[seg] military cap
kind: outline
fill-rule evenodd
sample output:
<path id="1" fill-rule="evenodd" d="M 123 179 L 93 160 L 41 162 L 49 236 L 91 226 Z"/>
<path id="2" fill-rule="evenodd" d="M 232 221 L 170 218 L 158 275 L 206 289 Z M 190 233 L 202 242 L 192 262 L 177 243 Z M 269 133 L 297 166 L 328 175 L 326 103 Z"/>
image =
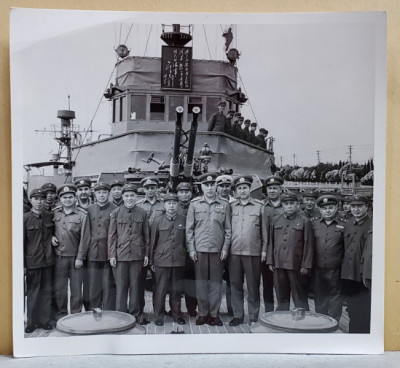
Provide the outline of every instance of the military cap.
<path id="1" fill-rule="evenodd" d="M 71 184 L 66 184 L 59 186 L 57 189 L 57 195 L 61 196 L 65 194 L 70 194 L 68 193 L 76 194 L 77 188 L 75 185 Z"/>
<path id="2" fill-rule="evenodd" d="M 219 103 L 218 101 L 218 106 L 226 106 L 226 102 L 224 101 L 220 101 Z"/>
<path id="3" fill-rule="evenodd" d="M 250 119 L 245 119 L 247 120 L 244 120 L 245 125 L 246 124 L 250 124 L 251 123 Z"/>
<path id="4" fill-rule="evenodd" d="M 246 184 L 250 186 L 250 188 L 253 181 L 253 178 L 250 176 L 240 176 L 236 178 L 235 179 L 233 183 L 233 184 L 236 189 L 236 186 L 243 184 Z"/>
<path id="5" fill-rule="evenodd" d="M 142 187 L 145 187 L 150 185 L 154 185 L 158 186 L 159 182 L 160 181 L 156 178 L 152 177 L 146 177 L 142 179 L 140 183 Z"/>
<path id="6" fill-rule="evenodd" d="M 51 183 L 45 183 L 45 185 L 44 183 L 40 189 L 46 193 L 49 192 L 54 192 L 54 194 L 57 190 L 57 188 L 55 184 Z"/>
<path id="7" fill-rule="evenodd" d="M 115 186 L 119 186 L 123 187 L 125 183 L 124 182 L 120 180 L 115 179 L 111 181 L 110 184 L 110 189 L 114 187 Z"/>
<path id="8" fill-rule="evenodd" d="M 332 195 L 325 195 L 321 196 L 317 199 L 316 204 L 319 207 L 323 207 L 329 205 L 336 205 L 338 204 L 338 200 L 336 196 Z"/>
<path id="9" fill-rule="evenodd" d="M 257 123 L 256 122 L 252 122 L 250 125 L 250 126 L 255 127 L 257 126 Z"/>
<path id="10" fill-rule="evenodd" d="M 74 185 L 78 188 L 83 187 L 89 187 L 89 188 L 91 187 L 91 183 L 90 179 L 84 178 L 85 179 L 81 179 L 74 181 Z"/>
<path id="11" fill-rule="evenodd" d="M 347 202 L 348 203 L 352 201 L 353 197 L 354 196 L 349 195 L 345 195 L 342 199 L 343 202 Z"/>
<path id="12" fill-rule="evenodd" d="M 236 117 L 241 117 L 241 113 L 239 112 L 237 112 L 233 115 Z"/>
<path id="13" fill-rule="evenodd" d="M 169 201 L 174 201 L 179 202 L 179 200 L 176 194 L 172 193 L 167 193 L 169 194 L 166 194 L 164 198 L 163 197 L 164 202 Z"/>
<path id="14" fill-rule="evenodd" d="M 97 182 L 99 183 L 96 183 L 94 187 L 94 191 L 101 190 L 105 190 L 110 191 L 110 185 L 106 183 L 102 182 Z"/>
<path id="15" fill-rule="evenodd" d="M 227 114 L 233 114 L 236 112 L 233 110 L 228 110 Z"/>
<path id="16" fill-rule="evenodd" d="M 259 132 L 260 130 L 260 133 L 267 134 L 268 134 L 268 130 L 267 130 L 264 128 L 260 128 Z"/>
<path id="17" fill-rule="evenodd" d="M 367 204 L 369 203 L 369 199 L 365 196 L 361 195 L 354 195 L 351 200 L 350 203 L 351 204 Z"/>
<path id="18" fill-rule="evenodd" d="M 289 191 L 284 193 L 281 196 L 281 202 L 292 201 L 298 201 L 298 196 L 294 193 Z"/>
<path id="19" fill-rule="evenodd" d="M 131 183 L 129 183 L 125 184 L 122 188 L 122 193 L 124 193 L 130 191 L 137 193 L 137 188 L 138 190 L 137 186 Z"/>
<path id="20" fill-rule="evenodd" d="M 30 194 L 29 198 L 38 197 L 46 198 L 46 194 L 44 190 L 40 188 L 38 189 L 33 189 Z"/>
<path id="21" fill-rule="evenodd" d="M 231 185 L 233 180 L 231 176 L 229 175 L 221 175 L 216 178 L 216 182 L 217 186 L 220 185 L 224 184 L 228 184 Z"/>
<path id="22" fill-rule="evenodd" d="M 281 177 L 274 175 L 270 176 L 265 179 L 265 184 L 266 186 L 277 185 L 281 185 L 285 182 L 284 181 Z"/>
<path id="23" fill-rule="evenodd" d="M 242 121 L 244 120 L 244 117 L 243 116 L 239 116 L 239 120 Z"/>
<path id="24" fill-rule="evenodd" d="M 190 183 L 186 182 L 183 182 L 179 183 L 177 187 L 177 191 L 181 190 L 185 190 L 192 191 L 192 185 Z"/>
<path id="25" fill-rule="evenodd" d="M 197 180 L 203 184 L 208 183 L 214 183 L 216 180 L 217 174 L 215 173 L 206 173 L 202 175 Z"/>
<path id="26" fill-rule="evenodd" d="M 310 198 L 314 198 L 314 199 L 318 198 L 318 194 L 315 191 L 311 190 L 306 190 L 302 191 L 302 194 L 303 198 L 306 197 Z"/>

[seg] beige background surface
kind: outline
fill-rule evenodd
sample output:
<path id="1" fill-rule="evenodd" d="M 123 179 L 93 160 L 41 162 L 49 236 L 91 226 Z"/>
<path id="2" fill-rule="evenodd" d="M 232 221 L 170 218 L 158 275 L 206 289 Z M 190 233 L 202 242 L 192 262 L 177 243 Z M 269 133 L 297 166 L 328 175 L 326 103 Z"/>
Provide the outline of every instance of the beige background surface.
<path id="1" fill-rule="evenodd" d="M 386 221 L 385 320 L 385 350 L 400 350 L 400 254 L 397 239 L 399 235 L 400 213 L 398 206 L 400 202 L 400 192 L 396 186 L 400 179 L 398 164 L 400 156 L 400 145 L 396 143 L 400 140 L 400 125 L 398 120 L 400 109 L 400 0 L 232 0 L 228 1 L 204 0 L 93 0 L 0 0 L 0 83 L 1 88 L 0 95 L 0 186 L 2 190 L 0 205 L 0 354 L 12 354 L 12 320 L 11 305 L 12 301 L 11 254 L 11 137 L 9 53 L 9 11 L 10 7 L 98 10 L 154 11 L 241 12 L 324 12 L 357 11 L 386 11 L 388 24 L 388 65 L 387 144 Z"/>

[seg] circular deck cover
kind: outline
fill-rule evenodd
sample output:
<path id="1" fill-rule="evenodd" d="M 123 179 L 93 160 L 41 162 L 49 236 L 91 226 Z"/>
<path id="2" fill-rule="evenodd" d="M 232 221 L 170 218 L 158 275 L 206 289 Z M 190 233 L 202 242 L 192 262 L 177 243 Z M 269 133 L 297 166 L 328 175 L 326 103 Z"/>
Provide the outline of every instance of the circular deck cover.
<path id="1" fill-rule="evenodd" d="M 274 312 L 269 312 L 261 315 L 260 322 L 265 326 L 272 329 L 284 332 L 311 333 L 323 333 L 335 331 L 338 327 L 338 323 L 334 318 L 321 314 L 306 311 L 304 319 L 296 320 L 293 319 L 291 311 L 276 311 Z"/>
<path id="2" fill-rule="evenodd" d="M 112 333 L 124 331 L 133 328 L 136 323 L 135 317 L 126 313 L 114 311 L 102 311 L 101 317 L 97 317 L 93 312 L 85 312 L 66 316 L 57 321 L 56 328 L 61 331 L 73 334 L 89 334 Z"/>

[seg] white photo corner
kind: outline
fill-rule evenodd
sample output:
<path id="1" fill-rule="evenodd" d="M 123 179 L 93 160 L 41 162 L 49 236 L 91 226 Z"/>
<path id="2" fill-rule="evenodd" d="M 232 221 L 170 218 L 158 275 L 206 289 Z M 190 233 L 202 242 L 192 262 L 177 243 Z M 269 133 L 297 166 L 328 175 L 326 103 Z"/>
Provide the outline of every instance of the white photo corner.
<path id="1" fill-rule="evenodd" d="M 383 354 L 384 299 L 386 96 L 386 16 L 385 12 L 248 14 L 149 13 L 26 9 L 15 8 L 10 13 L 13 215 L 13 325 L 14 356 L 101 354 L 284 353 Z"/>

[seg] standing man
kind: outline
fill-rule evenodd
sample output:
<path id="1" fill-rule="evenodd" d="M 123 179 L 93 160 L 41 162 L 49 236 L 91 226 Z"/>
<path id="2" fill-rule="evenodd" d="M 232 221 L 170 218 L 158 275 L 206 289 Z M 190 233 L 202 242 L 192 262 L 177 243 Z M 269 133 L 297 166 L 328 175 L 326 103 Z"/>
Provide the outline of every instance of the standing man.
<path id="1" fill-rule="evenodd" d="M 240 176 L 234 180 L 234 185 L 238 199 L 231 204 L 232 224 L 232 238 L 230 252 L 228 260 L 232 291 L 232 304 L 234 317 L 229 323 L 230 326 L 236 326 L 244 322 L 244 298 L 243 289 L 244 277 L 246 278 L 248 294 L 248 308 L 250 324 L 258 320 L 260 305 L 260 289 L 261 263 L 266 261 L 268 237 L 268 219 L 265 215 L 264 206 L 262 202 L 251 197 L 250 191 L 253 180 L 252 176 Z"/>
<path id="2" fill-rule="evenodd" d="M 176 323 L 183 325 L 186 321 L 182 318 L 181 307 L 181 295 L 183 290 L 182 285 L 183 273 L 186 261 L 185 217 L 177 214 L 178 202 L 178 198 L 176 194 L 167 194 L 164 200 L 166 213 L 160 216 L 154 223 L 151 235 L 150 252 L 150 263 L 155 273 L 154 308 L 155 318 L 155 325 L 160 326 L 164 325 L 165 302 L 167 292 L 169 292 L 172 315 Z"/>
<path id="3" fill-rule="evenodd" d="M 250 129 L 249 131 L 251 121 L 249 119 L 245 119 L 247 120 L 244 120 L 244 127 L 242 129 L 242 139 L 246 141 L 246 142 L 250 142 Z"/>
<path id="4" fill-rule="evenodd" d="M 312 281 L 315 304 L 315 311 L 332 317 L 339 321 L 341 317 L 342 311 L 341 280 L 341 268 L 344 251 L 344 240 L 343 236 L 345 223 L 337 218 L 338 205 L 338 201 L 336 197 L 332 195 L 324 195 L 319 197 L 316 203 L 320 211 L 321 218 L 314 218 L 311 222 L 313 227 L 315 242 L 314 265 L 312 276 Z"/>
<path id="5" fill-rule="evenodd" d="M 82 312 L 82 270 L 83 262 L 86 258 L 87 249 L 90 239 L 90 226 L 87 211 L 76 205 L 76 187 L 71 184 L 66 184 L 61 186 L 56 190 L 62 206 L 55 208 L 54 213 L 55 235 L 52 240 L 56 256 L 54 275 L 54 285 L 56 302 L 58 310 L 56 318 L 57 320 L 68 314 L 68 281 L 70 286 L 70 312 L 73 314 Z"/>
<path id="6" fill-rule="evenodd" d="M 196 308 L 197 308 L 196 289 L 195 277 L 194 262 L 190 258 L 187 252 L 184 274 L 183 286 L 185 297 L 185 301 L 187 309 L 189 316 L 194 317 L 197 315 Z M 185 220 L 186 220 L 188 210 L 192 196 L 193 189 L 190 183 L 185 182 L 181 182 L 177 187 L 177 194 L 179 201 L 178 205 L 177 214 L 184 216 Z"/>
<path id="7" fill-rule="evenodd" d="M 368 207 L 368 198 L 360 195 L 355 195 L 350 203 L 353 218 L 346 223 L 344 230 L 344 257 L 342 265 L 341 276 L 343 280 L 343 290 L 347 300 L 349 319 L 350 317 L 349 328 L 349 333 L 370 333 L 370 328 L 371 292 L 363 283 L 363 269 L 362 260 L 365 258 L 368 233 L 372 226 L 372 219 L 367 215 Z"/>
<path id="8" fill-rule="evenodd" d="M 296 194 L 292 193 L 283 193 L 281 198 L 284 214 L 279 216 L 272 221 L 270 234 L 271 234 L 268 251 L 267 263 L 274 276 L 274 285 L 276 293 L 278 305 L 276 310 L 289 310 L 290 306 L 290 297 L 292 296 L 295 307 L 309 310 L 308 300 L 307 299 L 308 291 L 305 285 L 305 279 L 312 267 L 314 247 L 314 237 L 311 222 L 307 219 L 298 213 L 298 199 Z"/>
<path id="9" fill-rule="evenodd" d="M 216 195 L 216 174 L 206 173 L 199 178 L 201 185 L 203 196 L 195 198 L 191 203 L 189 207 L 186 224 L 186 230 L 187 248 L 191 259 L 195 262 L 196 284 L 196 290 L 199 309 L 199 316 L 195 324 L 202 325 L 206 323 L 212 326 L 222 326 L 223 324 L 218 314 L 221 302 L 222 290 L 222 282 L 223 262 L 227 257 L 229 249 L 231 237 L 231 229 L 230 210 L 229 203 Z"/>
<path id="10" fill-rule="evenodd" d="M 304 216 L 310 220 L 318 219 L 321 216 L 319 211 L 316 208 L 315 204 L 318 196 L 316 192 L 311 190 L 309 190 L 303 192 L 303 200 L 304 209 L 299 213 Z"/>
<path id="11" fill-rule="evenodd" d="M 34 189 L 30 194 L 30 198 L 32 206 L 29 212 L 25 213 L 23 218 L 24 240 L 24 266 L 26 270 L 27 319 L 26 333 L 31 333 L 37 328 L 42 328 L 49 331 L 53 328 L 50 323 L 51 317 L 51 302 L 52 280 L 54 260 L 54 256 L 51 242 L 54 229 L 53 214 L 44 210 L 46 194 L 42 189 Z"/>
<path id="12" fill-rule="evenodd" d="M 110 183 L 110 190 L 112 199 L 112 203 L 118 207 L 123 205 L 122 192 L 122 187 L 124 186 L 124 182 L 123 182 L 119 180 L 112 180 Z"/>
<path id="13" fill-rule="evenodd" d="M 227 131 L 226 130 L 226 116 L 224 115 L 224 111 L 226 106 L 226 102 L 224 101 L 220 101 L 217 106 L 218 106 L 218 111 L 211 115 L 208 122 L 208 131 L 223 132 Z"/>
<path id="14" fill-rule="evenodd" d="M 250 125 L 249 138 L 249 142 L 253 144 L 256 144 L 256 137 L 255 132 L 257 127 L 257 123 L 256 122 L 252 122 Z"/>
<path id="15" fill-rule="evenodd" d="M 235 111 L 233 110 L 229 110 L 226 117 L 225 128 L 225 133 L 232 135 L 232 121 Z"/>
<path id="16" fill-rule="evenodd" d="M 242 133 L 240 117 L 241 117 L 241 113 L 235 113 L 233 118 L 232 120 L 231 135 L 237 138 L 242 139 Z"/>
<path id="17" fill-rule="evenodd" d="M 255 144 L 260 147 L 265 149 L 267 148 L 265 140 L 268 135 L 268 131 L 266 129 L 262 128 L 259 129 L 259 133 L 256 137 L 256 142 Z"/>
<path id="18" fill-rule="evenodd" d="M 97 182 L 94 187 L 94 194 L 96 199 L 96 203 L 92 204 L 87 210 L 89 218 L 91 232 L 90 237 L 90 242 L 87 254 L 87 259 L 89 282 L 89 288 L 90 304 L 91 308 L 100 308 L 106 310 L 115 310 L 116 306 L 116 295 L 114 278 L 110 264 L 108 260 L 108 247 L 107 243 L 111 212 L 119 207 L 109 202 L 110 187 L 107 183 Z"/>
<path id="19" fill-rule="evenodd" d="M 271 224 L 274 219 L 285 212 L 284 211 L 281 201 L 282 186 L 284 181 L 281 177 L 272 175 L 266 178 L 265 183 L 267 195 L 265 202 L 265 211 L 268 218 L 268 223 Z M 266 263 L 264 261 L 261 265 L 261 270 L 263 286 L 263 296 L 265 311 L 266 313 L 274 310 L 274 300 L 273 287 L 274 283 L 273 278 L 273 274 Z"/>
<path id="20" fill-rule="evenodd" d="M 149 249 L 149 232 L 148 219 L 146 211 L 137 205 L 136 200 L 137 187 L 132 184 L 125 184 L 122 190 L 122 196 L 124 205 L 114 210 L 110 216 L 110 223 L 108 237 L 108 254 L 111 267 L 112 267 L 116 285 L 116 311 L 127 312 L 134 316 L 140 325 L 149 323 L 143 316 L 140 304 L 141 277 L 143 268 L 148 265 Z M 128 304 L 128 293 L 129 295 L 129 307 Z"/>
<path id="21" fill-rule="evenodd" d="M 44 193 L 45 193 L 46 197 L 45 203 L 44 205 L 44 209 L 51 212 L 57 205 L 57 194 L 56 196 L 57 187 L 52 183 L 44 183 L 41 188 Z"/>
<path id="22" fill-rule="evenodd" d="M 351 207 L 350 204 L 353 198 L 351 195 L 345 195 L 342 200 L 343 209 L 344 210 L 340 212 L 341 219 L 342 218 L 345 220 L 350 220 L 352 217 Z"/>

